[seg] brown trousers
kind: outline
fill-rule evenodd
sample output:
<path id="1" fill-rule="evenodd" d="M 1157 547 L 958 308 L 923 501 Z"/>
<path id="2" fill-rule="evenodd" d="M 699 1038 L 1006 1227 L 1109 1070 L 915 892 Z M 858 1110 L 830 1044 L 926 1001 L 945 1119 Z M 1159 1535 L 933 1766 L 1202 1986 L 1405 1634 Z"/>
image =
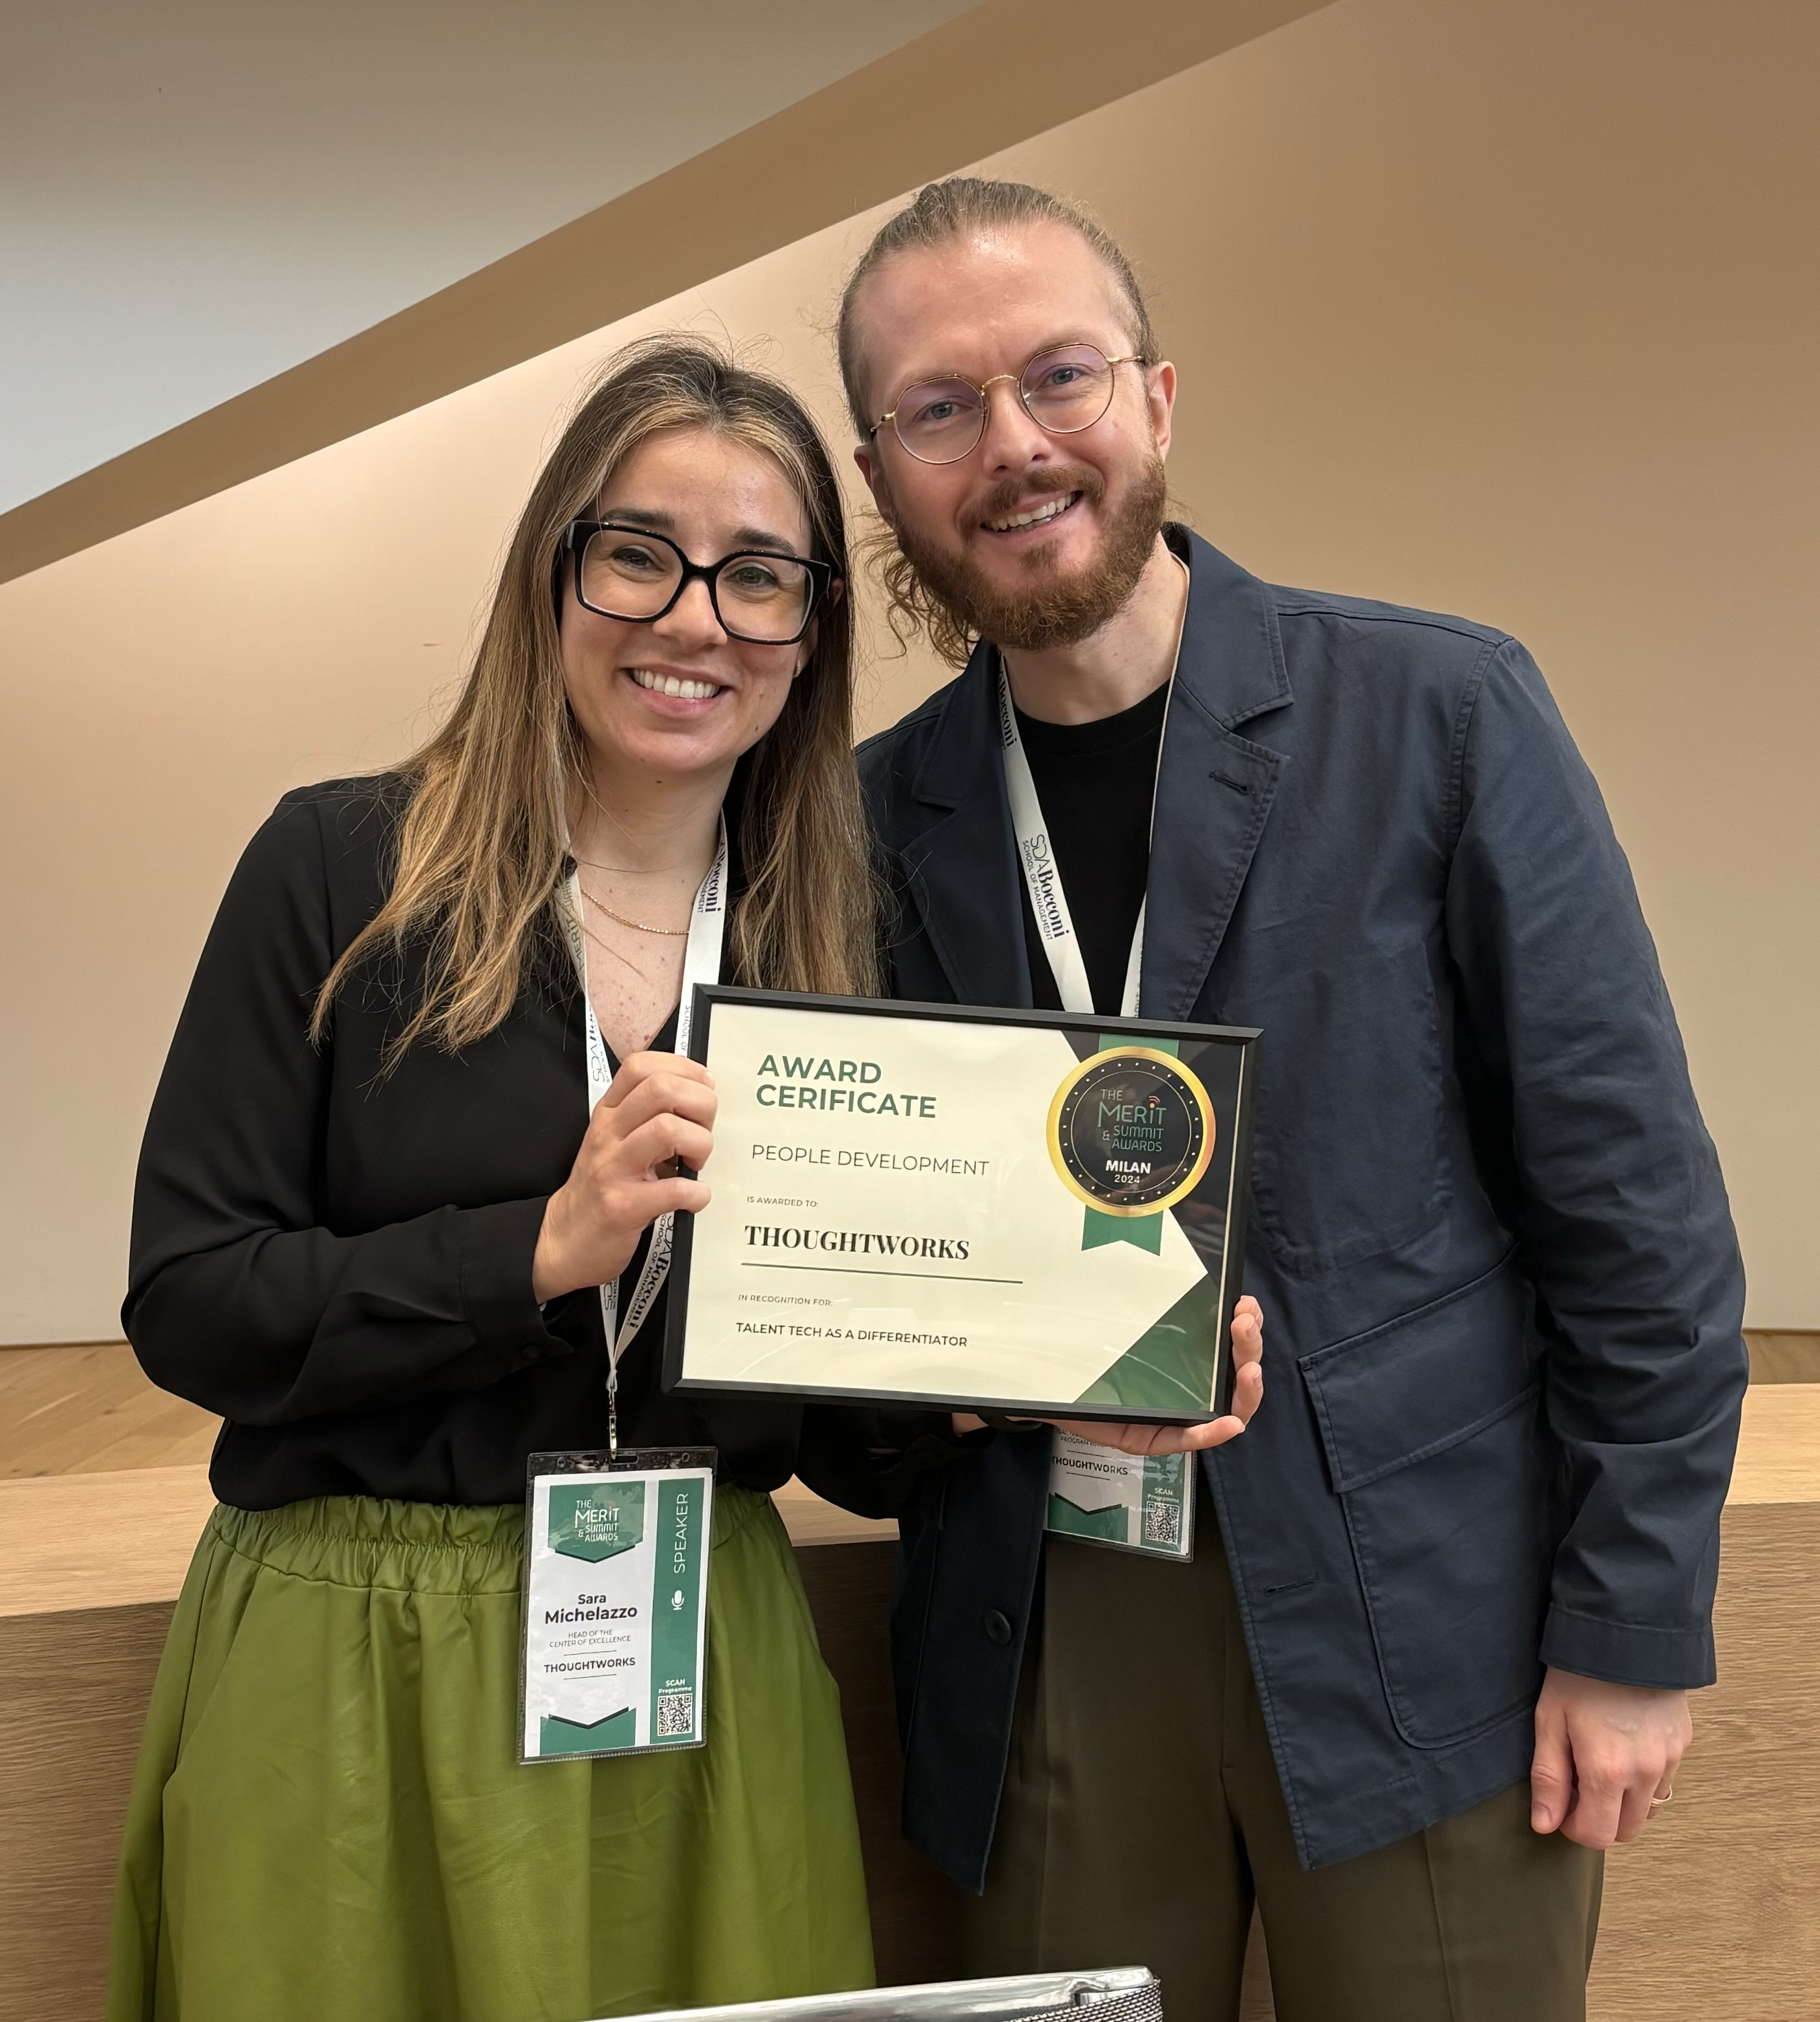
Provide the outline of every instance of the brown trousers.
<path id="1" fill-rule="evenodd" d="M 969 1971 L 979 1975 L 1146 1965 L 1161 1979 L 1167 2022 L 1235 2022 L 1254 1899 L 1265 1933 L 1278 2022 L 1580 2022 L 1601 1898 L 1603 1858 L 1563 1838 L 1531 1831 L 1526 1782 L 1425 1830 L 1346 1862 L 1307 1872 L 1298 1863 L 1213 1512 L 1204 1497 L 1197 1513 L 1196 1560 L 1187 1567 L 1052 1535 L 1046 1541 L 1046 1602 L 1041 1647 L 1025 1665 L 1005 1790 L 983 1898 L 967 1897 L 962 1915 Z"/>

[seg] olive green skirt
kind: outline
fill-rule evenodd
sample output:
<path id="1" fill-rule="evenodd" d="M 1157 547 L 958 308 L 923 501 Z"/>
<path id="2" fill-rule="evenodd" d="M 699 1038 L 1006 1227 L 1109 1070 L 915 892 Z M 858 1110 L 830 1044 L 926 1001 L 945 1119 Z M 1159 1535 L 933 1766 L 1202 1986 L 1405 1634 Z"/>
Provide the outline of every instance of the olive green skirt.
<path id="1" fill-rule="evenodd" d="M 218 1507 L 199 1542 L 159 1666 L 126 1824 L 110 1959 L 109 2022 L 549 2022 L 870 1986 L 873 1957 L 837 1687 L 821 1659 L 790 1545 L 768 1497 L 724 1487 L 717 1493 L 709 1605 L 706 1746 L 671 1754 L 520 1766 L 515 1756 L 523 1510 L 323 1498 L 263 1513 Z"/>

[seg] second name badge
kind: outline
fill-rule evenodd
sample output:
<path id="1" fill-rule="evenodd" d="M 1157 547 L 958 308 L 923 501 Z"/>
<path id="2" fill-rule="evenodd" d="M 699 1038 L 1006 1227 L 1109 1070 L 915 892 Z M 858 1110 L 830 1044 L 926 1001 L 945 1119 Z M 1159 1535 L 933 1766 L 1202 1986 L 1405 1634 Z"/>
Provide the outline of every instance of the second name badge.
<path id="1" fill-rule="evenodd" d="M 1052 1533 L 1184 1562 L 1192 1559 L 1194 1507 L 1192 1454 L 1143 1457 L 1096 1444 L 1057 1429 L 1052 1454 L 1045 1529 Z"/>

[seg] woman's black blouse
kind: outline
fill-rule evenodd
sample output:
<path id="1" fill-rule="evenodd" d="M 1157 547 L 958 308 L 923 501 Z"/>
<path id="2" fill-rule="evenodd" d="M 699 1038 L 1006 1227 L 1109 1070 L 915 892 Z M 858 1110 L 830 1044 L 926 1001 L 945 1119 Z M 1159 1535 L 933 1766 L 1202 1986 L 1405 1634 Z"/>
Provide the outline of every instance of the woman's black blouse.
<path id="1" fill-rule="evenodd" d="M 425 1041 L 383 1075 L 381 1053 L 419 976 L 368 974 L 341 995 L 319 1048 L 306 1033 L 315 992 L 337 955 L 379 907 L 401 795 L 396 776 L 324 783 L 287 794 L 244 852 L 206 943 L 152 1106 L 138 1171 L 124 1328 L 151 1379 L 224 1418 L 211 1480 L 223 1502 L 257 1509 L 322 1495 L 356 1495 L 453 1503 L 504 1503 L 521 1498 L 531 1451 L 605 1445 L 607 1360 L 597 1293 L 586 1288 L 539 1307 L 531 1292 L 531 1260 L 547 1198 L 567 1177 L 587 1118 L 582 994 L 565 953 L 553 942 L 505 1023 L 456 1057 Z M 661 1300 L 621 1361 L 621 1444 L 713 1444 L 724 1477 L 765 1490 L 787 1480 L 797 1462 L 801 1409 L 789 1400 L 665 1397 L 658 1385 L 666 1303 Z M 621 1287 L 628 1299 L 643 1249 Z"/>

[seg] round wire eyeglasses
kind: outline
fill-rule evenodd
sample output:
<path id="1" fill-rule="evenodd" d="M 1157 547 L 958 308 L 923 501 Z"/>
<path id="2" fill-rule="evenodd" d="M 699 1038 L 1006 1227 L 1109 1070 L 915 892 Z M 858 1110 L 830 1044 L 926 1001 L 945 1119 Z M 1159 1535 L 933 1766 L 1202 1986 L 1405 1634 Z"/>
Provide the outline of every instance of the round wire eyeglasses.
<path id="1" fill-rule="evenodd" d="M 1136 353 L 1110 358 L 1092 344 L 1072 343 L 1045 349 L 1032 357 L 1018 375 L 1005 372 L 978 383 L 959 375 L 943 375 L 915 383 L 900 393 L 892 409 L 879 418 L 868 433 L 874 439 L 888 422 L 906 452 L 921 462 L 938 465 L 957 462 L 968 454 L 983 436 L 988 416 L 989 389 L 1001 381 L 1014 384 L 1024 410 L 1045 432 L 1058 435 L 1079 433 L 1101 419 L 1111 407 L 1118 366 L 1151 362 Z"/>

